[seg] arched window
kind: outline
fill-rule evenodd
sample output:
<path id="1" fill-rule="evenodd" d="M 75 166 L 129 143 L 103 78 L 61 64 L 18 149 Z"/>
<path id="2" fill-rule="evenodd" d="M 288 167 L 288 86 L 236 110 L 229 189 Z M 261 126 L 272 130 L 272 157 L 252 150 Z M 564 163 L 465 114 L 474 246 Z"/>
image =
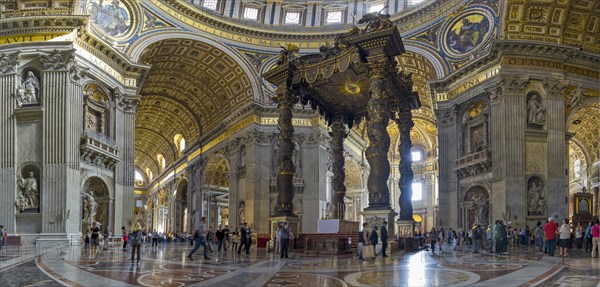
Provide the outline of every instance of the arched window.
<path id="1" fill-rule="evenodd" d="M 160 171 L 163 171 L 165 169 L 166 165 L 166 161 L 163 155 L 162 154 L 158 154 L 157 156 L 157 160 L 160 166 Z"/>
<path id="2" fill-rule="evenodd" d="M 182 153 L 186 146 L 185 138 L 184 138 L 182 134 L 176 134 L 174 138 L 174 142 L 177 148 L 179 156 L 181 156 Z"/>
<path id="3" fill-rule="evenodd" d="M 417 201 L 422 200 L 422 193 L 423 183 L 420 181 L 414 181 L 412 184 L 412 190 L 413 194 L 412 195 L 412 199 L 413 201 Z"/>

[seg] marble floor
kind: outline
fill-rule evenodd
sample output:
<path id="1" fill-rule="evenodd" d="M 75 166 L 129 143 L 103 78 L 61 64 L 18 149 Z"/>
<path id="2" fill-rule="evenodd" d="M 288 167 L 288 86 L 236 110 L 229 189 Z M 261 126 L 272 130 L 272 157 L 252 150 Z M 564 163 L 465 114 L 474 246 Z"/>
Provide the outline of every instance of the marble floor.
<path id="1" fill-rule="evenodd" d="M 567 258 L 543 256 L 531 247 L 514 246 L 510 248 L 509 255 L 500 256 L 491 254 L 452 250 L 434 254 L 428 251 L 405 253 L 399 251 L 386 258 L 379 258 L 360 261 L 353 255 L 316 255 L 293 249 L 289 259 L 281 259 L 271 252 L 253 247 L 249 256 L 227 252 L 210 254 L 210 259 L 203 259 L 201 251 L 196 253 L 192 262 L 185 257 L 191 246 L 184 244 L 162 244 L 154 249 L 148 245 L 142 246 L 142 259 L 139 265 L 131 264 L 129 253 L 115 245 L 101 252 L 94 254 L 80 246 L 70 246 L 62 248 L 50 248 L 42 252 L 24 247 L 7 247 L 0 254 L 0 286 L 229 286 L 426 286 L 593 286 L 600 287 L 600 258 L 593 259 L 583 251 L 572 249 Z"/>

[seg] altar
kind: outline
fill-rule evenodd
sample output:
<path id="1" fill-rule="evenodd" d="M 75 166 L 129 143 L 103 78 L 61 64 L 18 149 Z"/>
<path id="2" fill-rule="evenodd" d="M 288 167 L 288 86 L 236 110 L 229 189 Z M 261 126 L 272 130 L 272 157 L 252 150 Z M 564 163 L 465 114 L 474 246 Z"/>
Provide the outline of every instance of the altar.
<path id="1" fill-rule="evenodd" d="M 317 233 L 320 234 L 348 233 L 349 232 L 359 232 L 359 222 L 355 222 L 351 221 L 336 219 L 330 219 L 328 220 L 318 220 L 317 225 Z"/>

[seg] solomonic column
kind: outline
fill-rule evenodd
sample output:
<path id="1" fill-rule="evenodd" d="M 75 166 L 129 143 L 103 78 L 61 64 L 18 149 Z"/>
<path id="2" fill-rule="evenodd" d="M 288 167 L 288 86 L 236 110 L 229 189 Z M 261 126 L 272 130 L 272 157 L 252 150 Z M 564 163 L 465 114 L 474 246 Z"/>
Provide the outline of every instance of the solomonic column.
<path id="1" fill-rule="evenodd" d="M 293 184 L 293 179 L 295 172 L 295 168 L 293 158 L 294 145 L 293 140 L 294 128 L 292 124 L 293 115 L 292 110 L 293 105 L 297 102 L 297 98 L 291 88 L 293 74 L 295 71 L 295 65 L 292 63 L 288 63 L 288 76 L 285 84 L 281 87 L 275 99 L 279 113 L 278 124 L 279 133 L 278 144 L 278 161 L 277 184 L 278 193 L 277 204 L 275 211 L 278 215 L 282 215 L 286 216 L 293 215 L 293 199 L 294 195 Z"/>
<path id="2" fill-rule="evenodd" d="M 331 148 L 332 158 L 332 164 L 333 178 L 332 183 L 334 194 L 333 196 L 334 218 L 344 220 L 345 208 L 344 198 L 346 193 L 346 188 L 344 182 L 346 177 L 345 170 L 345 161 L 343 145 L 344 141 L 348 134 L 344 124 L 341 119 L 338 119 L 333 122 L 331 126 L 331 130 L 330 134 L 332 138 Z"/>
<path id="3" fill-rule="evenodd" d="M 374 62 L 368 63 L 369 71 L 370 93 L 371 97 L 368 103 L 367 109 L 368 113 L 367 126 L 369 144 L 365 154 L 370 167 L 370 172 L 367 182 L 367 186 L 369 193 L 369 205 L 367 209 L 390 209 L 390 195 L 387 183 L 390 173 L 390 165 L 388 157 L 388 153 L 390 144 L 390 139 L 387 128 L 390 118 L 389 95 L 386 90 L 385 92 L 387 75 L 393 74 L 391 62 L 388 57 L 384 57 Z"/>
<path id="4" fill-rule="evenodd" d="M 412 167 L 412 158 L 411 153 L 412 143 L 410 137 L 410 133 L 411 129 L 414 125 L 411 112 L 409 111 L 401 111 L 395 120 L 399 130 L 400 138 L 400 143 L 399 147 L 400 159 L 399 169 L 400 175 L 399 186 L 401 193 L 399 200 L 400 212 L 400 220 L 413 220 L 412 193 L 413 172 Z"/>
<path id="5" fill-rule="evenodd" d="M 283 49 L 278 66 L 265 74 L 266 79 L 277 86 L 277 95 L 274 99 L 277 104 L 279 114 L 278 123 L 279 134 L 278 139 L 278 152 L 277 157 L 278 165 L 278 169 L 276 177 L 278 195 L 274 214 L 270 217 L 271 226 L 285 221 L 289 222 L 293 232 L 299 234 L 299 219 L 293 213 L 293 208 L 294 190 L 293 181 L 295 170 L 293 159 L 294 144 L 293 142 L 294 128 L 292 124 L 292 120 L 293 116 L 292 111 L 293 105 L 298 101 L 298 97 L 293 89 L 294 79 L 297 70 L 296 65 L 294 50 L 290 49 Z"/>

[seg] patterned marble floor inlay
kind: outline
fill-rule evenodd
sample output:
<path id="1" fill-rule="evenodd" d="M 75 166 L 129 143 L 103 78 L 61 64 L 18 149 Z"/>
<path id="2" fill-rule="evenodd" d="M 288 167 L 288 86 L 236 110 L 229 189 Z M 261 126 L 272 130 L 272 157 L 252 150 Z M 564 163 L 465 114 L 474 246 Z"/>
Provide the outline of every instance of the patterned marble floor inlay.
<path id="1" fill-rule="evenodd" d="M 529 247 L 511 247 L 508 255 L 498 255 L 486 253 L 473 253 L 468 250 L 456 251 L 445 250 L 442 254 L 425 251 L 410 253 L 393 251 L 389 258 L 379 258 L 362 261 L 351 255 L 306 256 L 292 250 L 290 259 L 279 259 L 279 255 L 260 249 L 252 248 L 251 255 L 238 255 L 232 252 L 210 253 L 210 259 L 204 259 L 201 252 L 194 255 L 194 260 L 186 259 L 191 246 L 180 244 L 162 245 L 154 248 L 147 245 L 142 246 L 142 259 L 139 265 L 131 263 L 129 250 L 114 246 L 95 254 L 78 246 L 65 247 L 58 257 L 39 254 L 33 259 L 30 253 L 8 252 L 1 255 L 12 258 L 0 273 L 0 286 L 211 286 L 299 286 L 303 287 L 316 286 L 338 287 L 361 286 L 548 286 L 556 287 L 566 286 L 600 286 L 600 259 L 593 259 L 583 251 L 573 250 L 567 258 L 549 257 Z"/>

